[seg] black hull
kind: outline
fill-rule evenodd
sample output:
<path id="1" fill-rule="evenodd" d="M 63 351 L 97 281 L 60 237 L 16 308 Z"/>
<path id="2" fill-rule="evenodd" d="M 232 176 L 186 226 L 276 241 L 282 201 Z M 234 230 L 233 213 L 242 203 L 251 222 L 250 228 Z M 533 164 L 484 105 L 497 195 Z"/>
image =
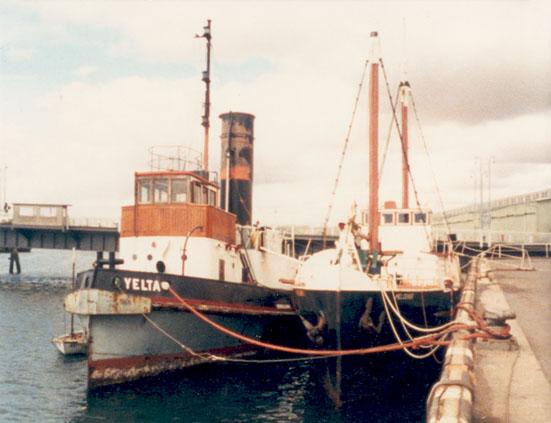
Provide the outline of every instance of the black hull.
<path id="1" fill-rule="evenodd" d="M 86 315 L 89 334 L 88 387 L 93 388 L 132 381 L 212 361 L 212 356 L 229 358 L 242 357 L 258 352 L 258 348 L 223 332 L 198 318 L 174 295 L 172 291 L 217 324 L 250 338 L 279 344 L 298 345 L 305 342 L 304 333 L 300 319 L 292 307 L 289 293 L 252 285 L 170 275 L 107 269 L 98 269 L 78 274 L 79 287 L 151 298 L 151 311 L 147 313 L 120 314 L 115 311 L 101 314 Z"/>
<path id="2" fill-rule="evenodd" d="M 307 326 L 312 325 L 309 331 L 309 338 L 315 344 L 324 348 L 334 348 L 343 349 L 368 347 L 396 342 L 390 326 L 380 292 L 350 291 L 318 291 L 296 290 L 293 299 L 293 305 L 307 322 Z M 438 326 L 450 320 L 453 307 L 459 298 L 459 292 L 432 291 L 418 292 L 420 291 L 395 293 L 396 298 L 401 314 L 409 321 L 419 326 Z M 394 318 L 395 326 L 399 327 L 400 323 Z"/>

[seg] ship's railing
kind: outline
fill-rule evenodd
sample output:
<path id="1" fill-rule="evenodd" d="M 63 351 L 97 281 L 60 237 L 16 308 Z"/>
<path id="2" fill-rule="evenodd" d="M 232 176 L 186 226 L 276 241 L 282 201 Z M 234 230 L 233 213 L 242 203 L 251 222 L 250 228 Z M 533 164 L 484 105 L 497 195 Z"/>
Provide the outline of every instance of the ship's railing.
<path id="1" fill-rule="evenodd" d="M 195 171 L 201 169 L 202 165 L 202 156 L 200 152 L 192 148 L 178 145 L 163 145 L 159 146 L 154 146 L 149 148 L 149 165 L 152 170 L 163 170 L 186 171 Z"/>
<path id="2" fill-rule="evenodd" d="M 284 226 L 278 226 L 276 229 L 289 234 L 293 234 L 295 238 L 296 237 L 321 237 L 323 234 L 323 227 L 319 226 L 295 225 L 286 225 Z M 328 227 L 326 233 L 326 237 L 338 237 L 339 231 L 337 227 Z"/>

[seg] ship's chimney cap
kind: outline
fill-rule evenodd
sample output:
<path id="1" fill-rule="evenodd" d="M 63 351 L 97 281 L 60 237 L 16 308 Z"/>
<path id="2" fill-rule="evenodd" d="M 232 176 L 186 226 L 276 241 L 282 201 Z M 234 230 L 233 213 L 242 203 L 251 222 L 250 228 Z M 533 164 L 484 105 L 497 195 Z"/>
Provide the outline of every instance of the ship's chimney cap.
<path id="1" fill-rule="evenodd" d="M 219 115 L 220 120 L 221 119 L 225 119 L 231 116 L 234 117 L 244 117 L 248 118 L 255 119 L 255 115 L 249 113 L 241 112 L 235 112 L 231 111 L 229 112 L 223 113 Z"/>

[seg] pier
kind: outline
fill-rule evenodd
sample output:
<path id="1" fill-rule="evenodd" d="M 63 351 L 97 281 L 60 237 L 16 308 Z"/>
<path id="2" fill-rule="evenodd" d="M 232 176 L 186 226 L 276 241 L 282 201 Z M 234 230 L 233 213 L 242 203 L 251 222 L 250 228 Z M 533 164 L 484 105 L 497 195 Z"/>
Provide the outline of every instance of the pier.
<path id="1" fill-rule="evenodd" d="M 551 360 L 548 353 L 550 347 L 551 313 L 549 306 L 551 299 L 549 288 L 551 281 L 551 262 L 543 258 L 533 259 L 534 271 L 519 270 L 518 260 L 504 259 L 491 259 L 482 257 L 473 261 L 466 283 L 461 303 L 483 317 L 490 328 L 504 328 L 506 324 L 510 327 L 510 336 L 502 339 L 488 339 L 464 340 L 461 333 L 454 334 L 455 339 L 447 350 L 441 377 L 434 386 L 427 400 L 427 422 L 468 422 L 472 421 L 513 422 L 551 422 Z M 460 310 L 459 320 L 469 322 L 469 314 Z"/>

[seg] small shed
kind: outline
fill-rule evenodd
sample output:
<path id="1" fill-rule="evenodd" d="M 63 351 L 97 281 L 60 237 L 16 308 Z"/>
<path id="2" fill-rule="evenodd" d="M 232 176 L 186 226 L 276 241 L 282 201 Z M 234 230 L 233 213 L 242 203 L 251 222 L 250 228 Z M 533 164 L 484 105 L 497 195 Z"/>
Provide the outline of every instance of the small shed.
<path id="1" fill-rule="evenodd" d="M 20 226 L 45 227 L 60 228 L 67 229 L 69 221 L 68 220 L 68 209 L 69 205 L 65 204 L 47 204 L 25 203 L 13 203 L 13 213 L 12 224 Z"/>

